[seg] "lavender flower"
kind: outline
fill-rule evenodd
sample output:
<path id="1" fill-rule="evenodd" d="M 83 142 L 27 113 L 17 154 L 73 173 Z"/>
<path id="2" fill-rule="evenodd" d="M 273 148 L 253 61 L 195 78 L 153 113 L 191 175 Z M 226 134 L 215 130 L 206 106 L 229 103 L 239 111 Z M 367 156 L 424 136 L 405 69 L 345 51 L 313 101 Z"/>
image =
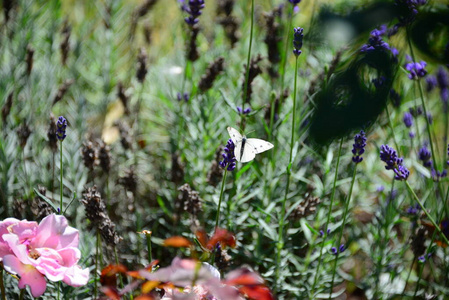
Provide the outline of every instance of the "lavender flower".
<path id="1" fill-rule="evenodd" d="M 411 73 L 407 76 L 412 80 L 417 79 L 424 77 L 427 73 L 427 70 L 426 72 L 425 68 L 427 64 L 425 61 L 420 61 L 422 62 L 412 62 L 408 63 L 405 65 L 405 69 Z"/>
<path id="2" fill-rule="evenodd" d="M 326 236 L 325 235 L 324 231 L 322 230 L 319 231 L 319 236 L 322 237 Z M 331 231 L 330 229 L 327 229 L 326 234 L 329 235 Z"/>
<path id="3" fill-rule="evenodd" d="M 438 84 L 436 77 L 432 76 L 428 76 L 426 79 L 426 90 L 427 92 L 431 92 Z"/>
<path id="4" fill-rule="evenodd" d="M 67 120 L 62 116 L 61 115 L 58 119 L 57 124 L 56 123 L 57 127 L 56 133 L 57 137 L 61 142 L 65 139 L 66 135 Z"/>
<path id="5" fill-rule="evenodd" d="M 343 244 L 341 244 L 338 249 L 336 247 L 332 247 L 331 250 L 332 254 L 336 255 L 338 252 L 341 253 L 345 251 L 346 249 L 345 245 Z"/>
<path id="6" fill-rule="evenodd" d="M 436 77 L 436 80 L 440 89 L 440 93 L 441 99 L 443 103 L 447 104 L 449 99 L 449 76 L 447 72 L 446 72 L 442 66 L 438 70 Z"/>
<path id="7" fill-rule="evenodd" d="M 182 94 L 178 92 L 177 95 L 177 100 L 180 101 L 185 100 L 183 101 L 188 102 L 190 98 L 189 94 L 186 91 L 182 96 Z"/>
<path id="8" fill-rule="evenodd" d="M 300 27 L 295 27 L 294 30 L 293 44 L 294 48 L 293 52 L 296 57 L 297 57 L 302 53 L 301 49 L 303 44 L 303 31 L 304 29 Z"/>
<path id="9" fill-rule="evenodd" d="M 409 128 L 413 125 L 413 115 L 411 113 L 407 112 L 405 113 L 404 114 L 403 121 L 406 127 Z"/>
<path id="10" fill-rule="evenodd" d="M 380 76 L 379 78 L 374 78 L 372 81 L 372 82 L 377 90 L 378 89 L 384 84 L 384 83 L 386 79 L 384 76 Z"/>
<path id="11" fill-rule="evenodd" d="M 301 2 L 301 0 L 288 0 L 291 4 L 295 6 Z"/>
<path id="12" fill-rule="evenodd" d="M 365 135 L 365 133 L 362 129 L 359 134 L 356 134 L 354 138 L 354 142 L 352 151 L 353 155 L 352 161 L 357 164 L 363 161 L 363 157 L 360 156 L 365 152 L 366 143 L 367 139 Z"/>
<path id="13" fill-rule="evenodd" d="M 205 5 L 205 1 L 203 0 L 189 0 L 187 4 L 183 4 L 181 8 L 181 9 L 186 12 L 191 16 L 185 17 L 185 21 L 189 26 L 193 26 L 199 22 L 198 18 L 202 13 L 201 9 L 204 9 Z"/>
<path id="14" fill-rule="evenodd" d="M 417 215 L 421 210 L 421 206 L 420 208 L 419 204 L 414 205 L 416 206 L 411 206 L 407 208 L 406 213 L 410 215 Z"/>
<path id="15" fill-rule="evenodd" d="M 402 165 L 403 161 L 403 158 L 399 158 L 397 152 L 391 147 L 387 145 L 383 145 L 381 146 L 380 155 L 380 159 L 386 163 L 385 169 L 389 170 L 393 170 L 395 174 L 395 179 L 398 180 L 407 180 L 408 177 L 410 173 L 408 169 L 404 166 Z"/>
<path id="16" fill-rule="evenodd" d="M 369 37 L 368 43 L 363 45 L 360 50 L 362 52 L 369 52 L 375 50 L 386 50 L 390 51 L 390 47 L 389 44 L 384 41 L 383 41 L 382 37 L 386 34 L 387 30 L 387 29 L 386 25 L 381 25 L 378 29 L 374 29 L 370 34 L 370 39 Z"/>
<path id="17" fill-rule="evenodd" d="M 393 89 L 391 89 L 390 92 L 390 99 L 392 100 L 393 104 L 393 106 L 397 108 L 398 107 L 400 106 L 401 102 L 401 96 Z"/>
<path id="18" fill-rule="evenodd" d="M 432 165 L 431 157 L 431 153 L 425 144 L 419 151 L 418 154 L 418 159 L 422 161 L 424 166 L 430 168 Z"/>
<path id="19" fill-rule="evenodd" d="M 238 113 L 241 115 L 244 114 L 242 115 L 246 115 L 250 113 L 251 112 L 251 108 L 242 109 L 242 108 L 238 106 L 237 109 L 236 107 Z"/>
<path id="20" fill-rule="evenodd" d="M 224 149 L 225 153 L 222 154 L 224 160 L 219 162 L 219 163 L 222 168 L 227 168 L 228 171 L 232 171 L 235 169 L 236 165 L 236 160 L 234 152 L 235 146 L 231 139 L 229 139 Z"/>
<path id="21" fill-rule="evenodd" d="M 427 0 L 395 0 L 395 6 L 397 7 L 400 14 L 398 17 L 399 21 L 399 23 L 395 25 L 396 28 L 405 26 L 411 23 L 415 20 L 416 15 L 418 14 L 418 10 L 419 6 L 421 6 L 427 3 Z"/>

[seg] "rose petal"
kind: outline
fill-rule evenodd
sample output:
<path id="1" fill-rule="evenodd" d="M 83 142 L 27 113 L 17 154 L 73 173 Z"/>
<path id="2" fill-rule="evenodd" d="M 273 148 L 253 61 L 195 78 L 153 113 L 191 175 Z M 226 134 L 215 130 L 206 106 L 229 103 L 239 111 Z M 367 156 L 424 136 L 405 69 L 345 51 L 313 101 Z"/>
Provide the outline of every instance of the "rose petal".
<path id="1" fill-rule="evenodd" d="M 68 247 L 78 247 L 79 241 L 79 237 L 78 232 L 75 228 L 68 226 L 67 220 L 64 216 L 60 215 L 51 214 L 43 219 L 39 225 L 36 235 L 36 237 L 33 241 L 32 245 L 36 248 L 40 248 L 45 247 L 52 248 L 57 250 Z"/>
<path id="2" fill-rule="evenodd" d="M 81 267 L 77 265 L 74 265 L 66 270 L 65 275 L 63 281 L 64 282 L 69 285 L 74 287 L 78 287 L 86 285 L 89 279 L 89 270 L 88 268 L 84 269 L 81 269 Z"/>
<path id="3" fill-rule="evenodd" d="M 39 297 L 43 295 L 46 289 L 46 282 L 44 276 L 35 268 L 32 265 L 24 264 L 16 257 L 13 255 L 6 255 L 3 259 L 4 268 L 8 272 L 14 274 L 19 274 L 20 278 L 18 286 L 21 289 L 25 288 L 26 284 L 30 287 L 31 293 L 34 297 Z"/>

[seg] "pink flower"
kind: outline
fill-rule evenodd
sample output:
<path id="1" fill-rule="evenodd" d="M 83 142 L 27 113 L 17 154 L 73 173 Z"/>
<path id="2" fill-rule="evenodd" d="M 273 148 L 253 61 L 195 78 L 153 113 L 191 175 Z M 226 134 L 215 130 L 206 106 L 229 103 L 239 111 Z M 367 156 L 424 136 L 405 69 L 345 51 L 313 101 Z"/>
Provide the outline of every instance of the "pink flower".
<path id="1" fill-rule="evenodd" d="M 147 280 L 168 283 L 180 288 L 165 288 L 165 294 L 163 300 L 214 300 L 218 299 L 235 300 L 243 300 L 245 295 L 251 299 L 272 300 L 274 299 L 269 289 L 265 286 L 264 281 L 258 274 L 247 268 L 243 268 L 230 272 L 225 280 L 220 280 L 220 275 L 219 271 L 208 263 L 203 263 L 189 259 L 181 259 L 176 257 L 172 262 L 171 266 L 159 269 L 153 273 L 146 270 L 142 270 L 138 273 Z"/>
<path id="2" fill-rule="evenodd" d="M 0 223 L 0 261 L 3 260 L 3 264 L 6 271 L 20 276 L 19 284 L 19 288 L 23 289 L 27 284 L 30 288 L 32 294 L 35 298 L 40 296 L 46 291 L 46 282 L 45 277 L 52 281 L 62 281 L 71 286 L 78 287 L 87 284 L 89 273 L 88 269 L 82 269 L 77 264 L 80 258 L 81 254 L 78 248 L 79 240 L 78 230 L 69 226 L 67 220 L 64 216 L 52 214 L 43 219 L 39 225 L 35 222 L 30 222 L 25 220 L 21 221 L 11 218 L 6 219 Z"/>

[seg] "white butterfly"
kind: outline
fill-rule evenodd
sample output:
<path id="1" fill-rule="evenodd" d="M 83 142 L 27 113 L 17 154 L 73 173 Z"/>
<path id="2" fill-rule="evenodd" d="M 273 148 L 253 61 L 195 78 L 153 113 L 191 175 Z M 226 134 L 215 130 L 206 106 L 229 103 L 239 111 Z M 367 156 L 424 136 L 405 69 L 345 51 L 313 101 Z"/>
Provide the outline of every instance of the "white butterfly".
<path id="1" fill-rule="evenodd" d="M 254 159 L 256 154 L 258 154 L 268 150 L 274 147 L 274 145 L 264 140 L 252 138 L 248 138 L 240 133 L 235 129 L 231 127 L 227 127 L 230 137 L 233 142 L 235 146 L 234 153 L 237 161 L 244 163 L 244 162 L 248 162 Z"/>

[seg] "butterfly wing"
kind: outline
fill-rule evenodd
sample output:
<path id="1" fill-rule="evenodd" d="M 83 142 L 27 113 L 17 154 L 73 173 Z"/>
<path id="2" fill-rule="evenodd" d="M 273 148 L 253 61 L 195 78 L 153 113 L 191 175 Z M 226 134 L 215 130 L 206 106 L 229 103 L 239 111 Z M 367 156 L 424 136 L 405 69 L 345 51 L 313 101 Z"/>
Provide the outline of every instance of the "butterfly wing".
<path id="1" fill-rule="evenodd" d="M 256 154 L 256 150 L 252 145 L 248 143 L 248 139 L 246 139 L 244 144 L 243 142 L 239 143 L 239 147 L 235 147 L 235 154 L 237 161 L 241 162 L 243 163 L 248 162 L 254 159 Z"/>
<path id="2" fill-rule="evenodd" d="M 254 138 L 250 138 L 246 140 L 246 144 L 254 149 L 255 149 L 255 153 L 258 154 L 268 150 L 274 147 L 274 145 L 264 140 Z"/>
<path id="3" fill-rule="evenodd" d="M 231 139 L 236 147 L 240 142 L 240 145 L 243 138 L 243 136 L 237 130 L 231 127 L 227 127 L 227 129 Z"/>

